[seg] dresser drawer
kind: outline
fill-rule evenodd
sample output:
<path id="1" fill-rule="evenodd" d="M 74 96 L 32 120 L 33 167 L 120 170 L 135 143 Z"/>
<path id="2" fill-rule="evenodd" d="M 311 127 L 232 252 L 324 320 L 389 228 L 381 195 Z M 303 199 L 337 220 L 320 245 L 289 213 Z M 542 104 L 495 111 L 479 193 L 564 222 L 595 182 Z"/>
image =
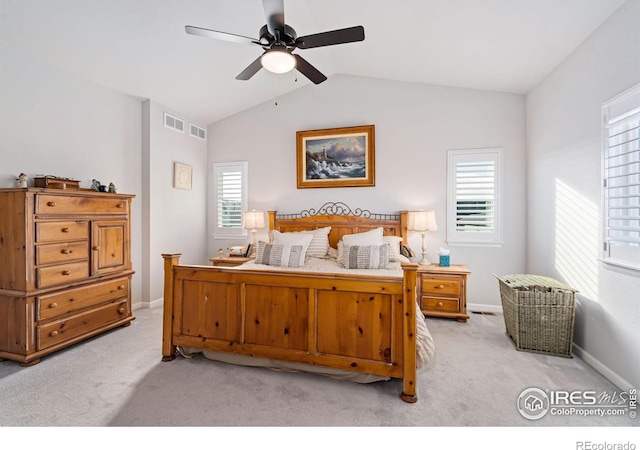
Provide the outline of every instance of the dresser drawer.
<path id="1" fill-rule="evenodd" d="M 36 246 L 36 264 L 50 264 L 81 259 L 88 259 L 89 255 L 88 246 L 88 241 L 80 241 L 78 242 L 49 244 Z"/>
<path id="2" fill-rule="evenodd" d="M 128 213 L 128 203 L 126 199 L 110 198 L 105 198 L 74 196 L 48 195 L 37 195 L 35 209 L 37 214 L 124 214 Z"/>
<path id="3" fill-rule="evenodd" d="M 88 239 L 89 235 L 89 225 L 87 221 L 63 221 L 59 222 L 42 222 L 36 223 L 36 242 L 60 241 L 64 240 L 64 241 Z"/>
<path id="4" fill-rule="evenodd" d="M 67 290 L 63 292 L 41 296 L 36 298 L 36 316 L 37 320 L 49 319 L 55 317 L 65 314 L 72 313 L 107 302 L 107 301 L 122 298 L 127 298 L 129 294 L 129 278 L 124 278 L 100 283 L 89 286 Z"/>
<path id="5" fill-rule="evenodd" d="M 458 277 L 437 276 L 424 274 L 421 278 L 422 287 L 421 288 L 423 295 L 428 294 L 442 296 L 459 297 L 462 291 L 462 280 Z"/>
<path id="6" fill-rule="evenodd" d="M 460 304 L 459 299 L 441 298 L 435 298 L 426 296 L 422 296 L 422 309 L 423 311 L 427 310 L 435 312 L 437 311 L 446 312 L 459 312 L 460 308 Z"/>
<path id="7" fill-rule="evenodd" d="M 36 269 L 36 280 L 38 288 L 44 288 L 68 283 L 86 278 L 89 276 L 89 261 L 82 261 L 80 262 L 70 263 L 40 268 Z"/>
<path id="8" fill-rule="evenodd" d="M 117 321 L 130 315 L 126 299 L 122 301 L 107 305 L 72 316 L 66 319 L 57 321 L 37 327 L 36 332 L 38 343 L 38 349 L 42 350 L 64 341 L 69 340 L 95 330 L 103 326 Z"/>

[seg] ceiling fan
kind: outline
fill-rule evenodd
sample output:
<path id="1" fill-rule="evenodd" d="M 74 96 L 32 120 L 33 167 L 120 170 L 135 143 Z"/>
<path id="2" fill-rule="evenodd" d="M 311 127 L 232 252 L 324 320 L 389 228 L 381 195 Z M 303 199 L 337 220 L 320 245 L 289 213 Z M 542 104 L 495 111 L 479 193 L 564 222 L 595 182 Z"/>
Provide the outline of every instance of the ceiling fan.
<path id="1" fill-rule="evenodd" d="M 294 29 L 285 23 L 284 16 L 284 0 L 262 0 L 266 20 L 266 24 L 259 31 L 260 37 L 256 39 L 239 35 L 187 25 L 185 29 L 188 34 L 232 42 L 260 46 L 265 52 L 235 77 L 239 80 L 248 80 L 258 72 L 262 67 L 274 73 L 285 73 L 295 68 L 315 84 L 321 83 L 328 78 L 299 55 L 291 53 L 296 49 L 301 50 L 360 41 L 364 41 L 364 30 L 363 26 L 357 26 L 298 37 Z"/>

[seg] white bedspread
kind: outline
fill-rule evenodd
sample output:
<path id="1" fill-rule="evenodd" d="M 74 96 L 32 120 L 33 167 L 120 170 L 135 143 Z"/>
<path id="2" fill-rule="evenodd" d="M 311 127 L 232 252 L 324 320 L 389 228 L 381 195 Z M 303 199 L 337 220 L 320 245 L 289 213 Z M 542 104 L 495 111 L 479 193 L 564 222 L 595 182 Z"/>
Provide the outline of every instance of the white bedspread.
<path id="1" fill-rule="evenodd" d="M 323 258 L 310 257 L 305 260 L 305 264 L 299 268 L 273 266 L 261 264 L 256 264 L 253 260 L 235 267 L 237 269 L 241 269 L 268 271 L 285 271 L 308 272 L 315 272 L 335 274 L 352 274 L 372 276 L 381 276 L 403 278 L 403 273 L 400 262 L 396 261 L 390 261 L 388 269 L 351 269 L 345 268 L 337 262 L 337 260 L 329 257 Z"/>

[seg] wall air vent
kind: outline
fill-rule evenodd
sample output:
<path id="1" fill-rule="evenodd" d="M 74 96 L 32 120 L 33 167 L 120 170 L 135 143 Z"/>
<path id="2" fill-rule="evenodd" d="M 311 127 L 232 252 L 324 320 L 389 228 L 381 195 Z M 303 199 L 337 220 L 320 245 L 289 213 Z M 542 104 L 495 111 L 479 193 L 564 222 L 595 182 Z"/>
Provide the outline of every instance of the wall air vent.
<path id="1" fill-rule="evenodd" d="M 206 140 L 206 131 L 202 128 L 192 123 L 190 125 L 190 135 L 197 138 L 204 140 Z"/>
<path id="2" fill-rule="evenodd" d="M 183 120 L 171 115 L 167 113 L 164 113 L 164 123 L 165 127 L 170 128 L 174 130 L 179 132 L 184 133 L 184 122 Z"/>

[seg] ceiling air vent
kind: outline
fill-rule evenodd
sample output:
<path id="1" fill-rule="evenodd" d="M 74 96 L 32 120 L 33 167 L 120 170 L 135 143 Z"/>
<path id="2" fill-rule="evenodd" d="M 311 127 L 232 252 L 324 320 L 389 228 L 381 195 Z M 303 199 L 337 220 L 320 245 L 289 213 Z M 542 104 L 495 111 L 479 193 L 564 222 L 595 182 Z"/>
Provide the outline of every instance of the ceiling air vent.
<path id="1" fill-rule="evenodd" d="M 170 128 L 179 132 L 184 133 L 184 122 L 183 120 L 171 115 L 167 113 L 164 113 L 164 123 L 165 127 Z"/>
<path id="2" fill-rule="evenodd" d="M 206 132 L 204 129 L 193 124 L 190 124 L 190 132 L 191 136 L 204 140 L 206 140 Z"/>

